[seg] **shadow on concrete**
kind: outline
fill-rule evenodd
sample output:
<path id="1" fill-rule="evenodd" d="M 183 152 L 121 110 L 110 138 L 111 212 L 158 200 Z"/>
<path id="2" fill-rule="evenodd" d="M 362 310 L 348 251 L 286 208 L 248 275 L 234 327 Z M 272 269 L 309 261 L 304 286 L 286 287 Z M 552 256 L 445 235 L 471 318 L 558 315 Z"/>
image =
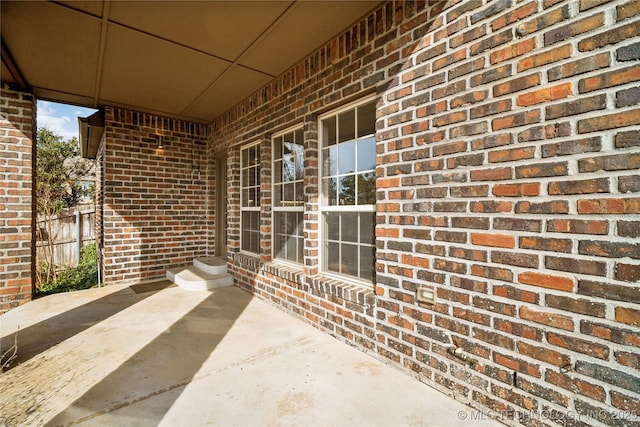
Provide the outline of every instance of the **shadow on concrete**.
<path id="1" fill-rule="evenodd" d="M 49 318 L 18 331 L 18 356 L 12 364 L 13 367 L 28 360 L 37 355 L 129 307 L 153 295 L 162 289 L 174 285 L 169 281 L 161 281 L 153 283 L 148 292 L 137 292 L 133 287 L 127 287 Z M 4 349 L 13 346 L 15 333 L 2 337 L 0 348 Z"/>
<path id="2" fill-rule="evenodd" d="M 252 296 L 234 287 L 229 287 L 216 290 L 147 345 L 90 389 L 62 412 L 55 416 L 47 425 L 66 425 L 85 421 L 91 423 L 91 419 L 97 416 L 111 413 L 120 423 L 133 416 L 138 425 L 157 425 L 172 406 L 234 324 L 251 300 Z"/>

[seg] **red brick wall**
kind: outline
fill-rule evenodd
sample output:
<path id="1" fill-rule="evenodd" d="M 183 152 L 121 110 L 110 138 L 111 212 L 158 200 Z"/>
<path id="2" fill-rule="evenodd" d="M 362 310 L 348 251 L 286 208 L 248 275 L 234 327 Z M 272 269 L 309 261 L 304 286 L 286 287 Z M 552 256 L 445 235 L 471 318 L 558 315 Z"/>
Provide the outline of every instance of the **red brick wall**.
<path id="1" fill-rule="evenodd" d="M 33 243 L 34 219 L 35 215 L 33 177 L 35 170 L 35 117 L 36 107 L 33 95 L 13 90 L 4 84 L 0 90 L 0 314 L 23 303 L 30 301 L 33 290 L 33 264 L 35 260 L 35 247 Z"/>
<path id="2" fill-rule="evenodd" d="M 104 281 L 108 283 L 140 281 L 164 276 L 167 268 L 188 264 L 196 257 L 207 254 L 207 214 L 209 208 L 207 174 L 206 143 L 208 126 L 110 107 L 105 107 L 105 136 L 103 176 L 104 180 L 104 202 L 103 209 L 104 251 L 103 255 Z M 160 134 L 162 138 L 163 149 L 158 148 Z"/>
<path id="3" fill-rule="evenodd" d="M 640 79 L 640 9 L 637 1 L 470 0 L 434 2 L 389 2 L 214 122 L 209 150 L 227 146 L 230 161 L 229 252 L 230 268 L 242 287 L 306 319 L 330 333 L 412 371 L 421 380 L 481 409 L 497 411 L 504 422 L 534 425 L 571 423 L 580 413 L 585 424 L 625 425 L 618 417 L 640 417 L 640 197 L 640 92 L 637 87 Z M 317 276 L 317 115 L 373 91 L 378 94 L 377 284 L 373 290 Z M 233 189 L 239 185 L 239 146 L 262 140 L 264 168 L 269 168 L 269 135 L 297 123 L 305 126 L 305 267 L 281 267 L 269 261 L 270 204 L 263 206 L 262 221 L 265 243 L 259 260 L 239 253 L 239 195 Z M 437 299 L 433 305 L 417 302 L 415 294 L 418 287 L 433 288 Z M 263 175 L 263 199 L 270 199 L 269 176 Z M 449 352 L 459 346 L 467 362 Z"/>

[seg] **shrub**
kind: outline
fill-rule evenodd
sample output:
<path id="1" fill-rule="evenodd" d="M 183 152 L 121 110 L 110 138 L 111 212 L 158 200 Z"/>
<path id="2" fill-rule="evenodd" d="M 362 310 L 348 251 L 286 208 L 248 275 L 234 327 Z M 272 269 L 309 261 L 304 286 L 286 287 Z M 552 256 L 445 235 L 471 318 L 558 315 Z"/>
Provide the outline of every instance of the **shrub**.
<path id="1" fill-rule="evenodd" d="M 43 283 L 37 294 L 41 296 L 58 293 L 90 288 L 96 285 L 98 281 L 98 262 L 96 248 L 96 244 L 91 244 L 81 248 L 80 261 L 78 265 L 74 267 L 70 267 L 62 271 L 59 275 L 57 280 Z"/>

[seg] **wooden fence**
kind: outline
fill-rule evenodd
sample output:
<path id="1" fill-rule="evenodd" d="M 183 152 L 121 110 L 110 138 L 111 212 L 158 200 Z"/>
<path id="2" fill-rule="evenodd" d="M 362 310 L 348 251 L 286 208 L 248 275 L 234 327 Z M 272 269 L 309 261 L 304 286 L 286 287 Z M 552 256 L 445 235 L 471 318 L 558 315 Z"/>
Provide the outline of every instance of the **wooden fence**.
<path id="1" fill-rule="evenodd" d="M 91 243 L 95 243 L 95 210 L 86 210 L 57 216 L 52 220 L 50 230 L 53 242 L 53 263 L 59 268 L 66 266 L 74 266 L 78 264 L 81 248 Z M 48 243 L 47 238 L 49 235 L 49 227 L 44 219 L 37 220 L 37 233 L 36 254 L 37 262 L 40 263 L 47 260 L 46 251 Z"/>

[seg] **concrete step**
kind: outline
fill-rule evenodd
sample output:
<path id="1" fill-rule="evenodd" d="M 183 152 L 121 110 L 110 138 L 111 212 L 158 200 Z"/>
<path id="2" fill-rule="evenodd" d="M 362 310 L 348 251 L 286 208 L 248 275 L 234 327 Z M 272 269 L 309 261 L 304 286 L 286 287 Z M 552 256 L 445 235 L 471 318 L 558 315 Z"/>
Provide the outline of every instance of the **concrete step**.
<path id="1" fill-rule="evenodd" d="M 193 265 L 206 273 L 214 275 L 218 275 L 227 273 L 227 269 L 226 267 L 227 263 L 226 259 L 211 256 L 209 257 L 205 257 L 197 258 L 193 260 Z"/>
<path id="2" fill-rule="evenodd" d="M 182 267 L 167 270 L 166 277 L 182 288 L 188 290 L 211 290 L 217 288 L 229 286 L 233 285 L 233 277 L 225 273 L 223 274 L 210 274 L 194 266 Z"/>

